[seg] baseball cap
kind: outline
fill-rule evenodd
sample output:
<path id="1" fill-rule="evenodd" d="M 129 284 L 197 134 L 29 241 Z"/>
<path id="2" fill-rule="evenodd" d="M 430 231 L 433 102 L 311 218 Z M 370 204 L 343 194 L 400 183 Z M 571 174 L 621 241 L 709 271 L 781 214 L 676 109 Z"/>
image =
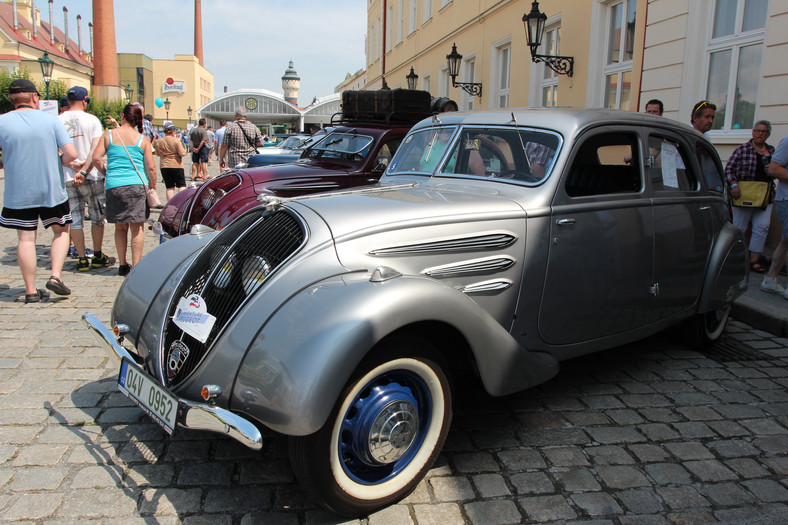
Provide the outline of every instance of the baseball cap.
<path id="1" fill-rule="evenodd" d="M 78 86 L 74 86 L 68 90 L 67 97 L 69 101 L 84 101 L 88 102 L 92 99 L 88 95 L 88 91 L 84 87 Z"/>
<path id="2" fill-rule="evenodd" d="M 15 80 L 10 83 L 9 88 L 9 94 L 26 93 L 38 93 L 37 88 L 30 80 L 20 78 Z"/>
<path id="3" fill-rule="evenodd" d="M 173 124 L 167 124 L 169 125 L 165 125 L 163 129 L 166 132 L 173 131 L 177 131 L 178 128 Z"/>

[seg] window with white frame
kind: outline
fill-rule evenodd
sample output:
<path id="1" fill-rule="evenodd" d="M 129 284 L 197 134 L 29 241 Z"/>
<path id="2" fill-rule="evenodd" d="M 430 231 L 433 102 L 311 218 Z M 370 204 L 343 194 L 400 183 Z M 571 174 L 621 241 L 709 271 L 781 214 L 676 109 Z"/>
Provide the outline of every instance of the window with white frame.
<path id="1" fill-rule="evenodd" d="M 603 105 L 608 108 L 630 110 L 632 71 L 637 0 L 624 0 L 608 4 L 608 16 L 604 73 L 605 84 Z"/>
<path id="2" fill-rule="evenodd" d="M 462 81 L 471 83 L 475 81 L 475 70 L 476 60 L 474 55 L 466 55 L 463 60 Z M 461 90 L 460 106 L 462 110 L 473 110 L 474 108 L 475 96 L 469 94 L 463 90 Z"/>
<path id="3" fill-rule="evenodd" d="M 432 0 L 423 0 L 423 8 L 422 23 L 426 22 L 432 17 L 432 13 L 433 5 Z"/>
<path id="4" fill-rule="evenodd" d="M 712 129 L 733 130 L 753 128 L 761 73 L 761 64 L 768 6 L 768 0 L 715 0 L 712 33 L 707 47 L 708 55 L 707 99 L 717 105 L 717 111 Z"/>
<path id="5" fill-rule="evenodd" d="M 559 104 L 557 98 L 558 92 L 558 74 L 546 65 L 540 64 L 543 70 L 541 76 L 541 107 L 555 107 Z M 546 29 L 544 34 L 542 43 L 543 49 L 542 54 L 554 56 L 559 55 L 560 33 L 560 26 L 556 25 Z"/>
<path id="6" fill-rule="evenodd" d="M 501 108 L 506 108 L 509 104 L 510 74 L 511 50 L 511 41 L 509 40 L 493 47 L 493 70 L 492 74 L 493 78 L 493 90 L 491 100 L 492 107 Z"/>
<path id="7" fill-rule="evenodd" d="M 439 83 L 438 90 L 439 90 L 438 97 L 449 97 L 450 88 L 451 84 L 451 80 L 449 74 L 448 66 L 444 66 L 440 68 L 439 75 Z"/>
<path id="8" fill-rule="evenodd" d="M 409 34 L 412 33 L 417 29 L 417 24 L 418 0 L 409 0 Z"/>
<path id="9" fill-rule="evenodd" d="M 390 3 L 387 7 L 386 18 L 386 35 L 385 48 L 387 52 L 392 49 L 393 35 L 394 13 L 394 5 Z"/>
<path id="10" fill-rule="evenodd" d="M 398 0 L 397 5 L 397 17 L 396 42 L 399 43 L 403 41 L 404 31 L 404 0 Z"/>
<path id="11" fill-rule="evenodd" d="M 430 92 L 431 84 L 431 78 L 429 74 L 422 76 L 421 85 L 421 89 L 425 91 Z"/>

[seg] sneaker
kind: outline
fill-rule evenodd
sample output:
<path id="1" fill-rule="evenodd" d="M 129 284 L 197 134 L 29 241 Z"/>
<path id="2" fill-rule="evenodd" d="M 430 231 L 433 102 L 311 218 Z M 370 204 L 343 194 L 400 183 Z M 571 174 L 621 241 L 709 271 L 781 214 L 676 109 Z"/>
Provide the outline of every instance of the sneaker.
<path id="1" fill-rule="evenodd" d="M 124 264 L 119 266 L 118 271 L 118 275 L 120 276 L 124 276 L 128 275 L 131 269 L 131 265 L 128 264 Z"/>
<path id="2" fill-rule="evenodd" d="M 94 256 L 94 251 L 88 248 L 85 248 L 85 251 L 86 257 L 91 258 Z"/>
<path id="3" fill-rule="evenodd" d="M 773 278 L 765 276 L 760 286 L 761 290 L 768 293 L 785 294 L 786 292 L 785 288 L 779 283 L 778 279 Z"/>
<path id="4" fill-rule="evenodd" d="M 110 257 L 105 254 L 98 252 L 96 256 L 95 254 L 92 259 L 90 264 L 92 268 L 98 268 L 109 267 L 113 266 L 116 260 L 114 257 Z"/>
<path id="5" fill-rule="evenodd" d="M 83 272 L 89 271 L 91 266 L 89 261 L 87 257 L 83 257 L 85 258 L 79 258 L 76 267 L 78 271 Z"/>
<path id="6" fill-rule="evenodd" d="M 75 247 L 72 244 L 69 248 L 69 250 L 68 254 L 70 258 L 77 259 L 79 258 L 78 252 L 77 252 Z"/>

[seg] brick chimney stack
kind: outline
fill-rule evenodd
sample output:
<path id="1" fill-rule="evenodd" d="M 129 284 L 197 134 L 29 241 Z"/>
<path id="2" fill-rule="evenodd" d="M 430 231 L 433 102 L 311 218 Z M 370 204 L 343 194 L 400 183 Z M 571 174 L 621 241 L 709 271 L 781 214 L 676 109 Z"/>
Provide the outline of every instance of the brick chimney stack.
<path id="1" fill-rule="evenodd" d="M 122 100 L 123 96 L 118 77 L 118 67 L 116 47 L 114 10 L 113 0 L 92 0 L 94 48 L 94 76 L 93 95 L 102 100 Z"/>
<path id="2" fill-rule="evenodd" d="M 195 0 L 194 9 L 194 55 L 198 60 L 200 65 L 204 67 L 202 33 L 201 10 L 201 0 Z"/>

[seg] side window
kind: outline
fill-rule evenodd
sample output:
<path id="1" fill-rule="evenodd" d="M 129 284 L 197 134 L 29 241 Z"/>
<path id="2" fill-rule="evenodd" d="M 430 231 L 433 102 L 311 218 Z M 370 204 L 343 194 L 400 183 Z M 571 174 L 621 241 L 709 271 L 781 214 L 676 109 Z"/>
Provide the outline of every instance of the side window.
<path id="1" fill-rule="evenodd" d="M 565 183 L 565 192 L 572 197 L 612 194 L 639 193 L 643 187 L 640 169 L 640 159 L 637 134 L 620 132 L 594 135 L 585 140 L 577 152 Z"/>
<path id="2" fill-rule="evenodd" d="M 697 178 L 693 172 L 687 153 L 681 145 L 667 138 L 651 135 L 648 141 L 648 157 L 645 164 L 650 178 L 652 186 L 655 191 L 697 191 L 699 187 Z"/>
<path id="3" fill-rule="evenodd" d="M 696 145 L 696 154 L 701 170 L 701 174 L 706 185 L 709 190 L 722 193 L 724 185 L 724 175 L 721 169 L 721 165 L 718 161 L 717 153 L 710 151 L 703 143 L 699 142 Z"/>

